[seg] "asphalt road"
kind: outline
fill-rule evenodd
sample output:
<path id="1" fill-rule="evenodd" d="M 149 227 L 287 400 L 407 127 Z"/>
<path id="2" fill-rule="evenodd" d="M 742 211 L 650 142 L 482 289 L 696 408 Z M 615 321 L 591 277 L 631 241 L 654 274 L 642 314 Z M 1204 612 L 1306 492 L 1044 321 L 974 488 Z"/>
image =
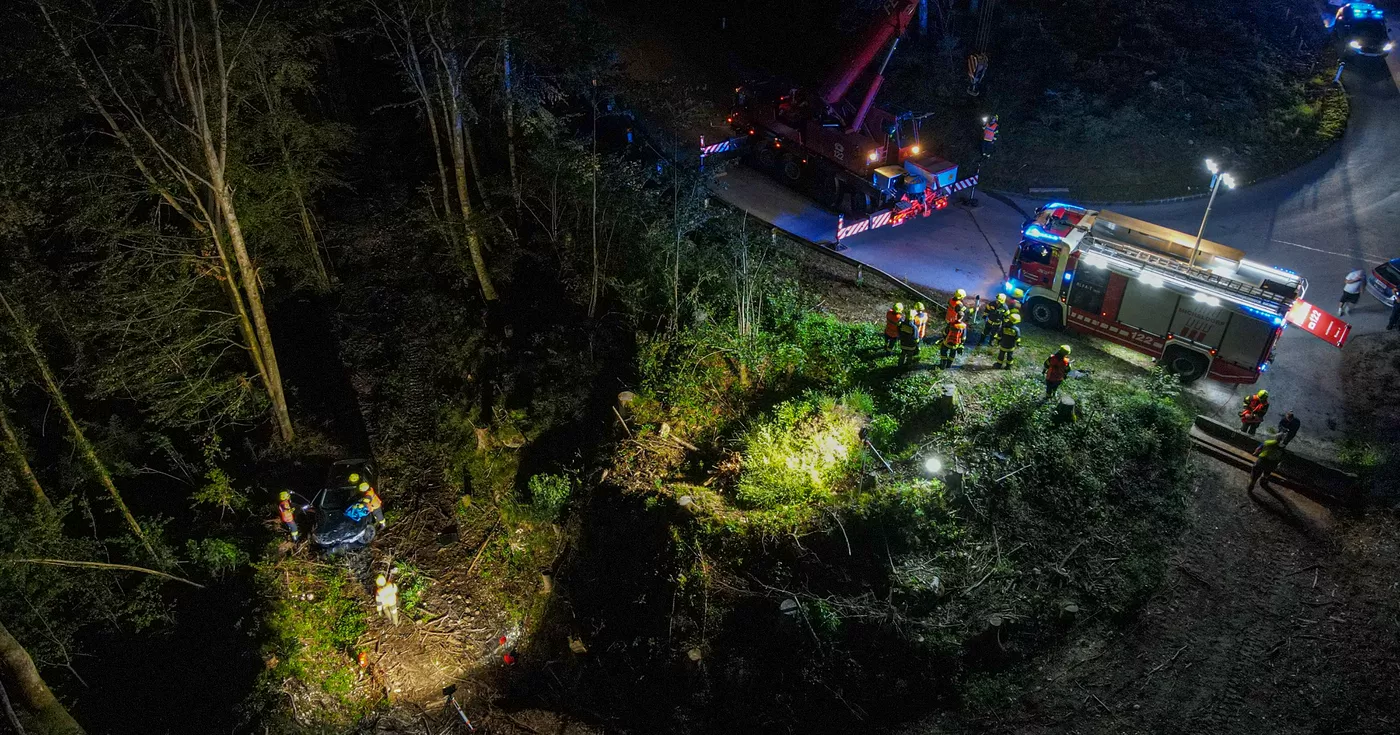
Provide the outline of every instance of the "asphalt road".
<path id="1" fill-rule="evenodd" d="M 1218 195 L 1205 236 L 1246 252 L 1251 259 L 1295 270 L 1309 280 L 1308 301 L 1335 312 L 1345 273 L 1358 268 L 1368 271 L 1382 260 L 1400 256 L 1400 70 L 1400 54 L 1383 59 L 1356 59 L 1348 62 L 1342 80 L 1352 100 L 1349 127 L 1341 143 L 1313 161 L 1283 176 Z M 902 225 L 867 232 L 846 240 L 845 254 L 906 280 L 947 290 L 962 287 L 973 293 L 994 293 L 1018 241 L 1023 215 L 1007 202 L 979 194 L 980 207 L 958 206 Z M 1338 349 L 1297 329 L 1285 330 L 1273 367 L 1256 386 L 1269 389 L 1275 415 L 1292 408 L 1303 422 L 1302 443 L 1324 446 L 1340 438 L 1345 425 L 1341 377 L 1344 348 Z M 836 216 L 752 170 L 735 167 L 716 181 L 716 195 L 764 220 L 814 241 L 833 241 Z M 1162 204 L 1110 206 L 1116 211 L 1191 233 L 1198 228 L 1207 202 L 1202 198 Z M 1382 332 L 1389 309 L 1367 294 L 1346 320 L 1353 325 L 1353 341 Z M 1218 418 L 1231 419 L 1242 396 L 1254 389 L 1201 381 L 1191 390 L 1213 402 Z M 1014 203 L 1026 211 L 1043 202 L 1022 199 Z M 1400 38 L 1400 24 L 1391 23 L 1392 37 Z M 1203 165 L 1202 184 L 1210 181 Z"/>

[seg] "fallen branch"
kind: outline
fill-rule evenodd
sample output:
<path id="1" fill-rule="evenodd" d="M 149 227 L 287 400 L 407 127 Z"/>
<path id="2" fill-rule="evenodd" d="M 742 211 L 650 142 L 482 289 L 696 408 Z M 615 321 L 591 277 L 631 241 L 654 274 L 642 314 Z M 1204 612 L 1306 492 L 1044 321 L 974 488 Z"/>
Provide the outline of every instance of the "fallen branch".
<path id="1" fill-rule="evenodd" d="M 499 518 L 485 536 L 468 569 L 465 576 L 470 577 L 485 550 L 492 539 L 494 533 L 501 524 Z"/>
<path id="2" fill-rule="evenodd" d="M 834 512 L 827 508 L 823 509 L 832 516 L 842 531 L 846 544 L 848 552 L 848 556 L 853 556 L 852 548 L 846 531 L 838 516 Z"/>
<path id="3" fill-rule="evenodd" d="M 69 567 L 78 567 L 110 569 L 139 572 L 180 582 L 203 589 L 204 585 L 199 584 L 184 578 L 159 571 L 130 565 L 88 561 L 81 561 L 50 559 L 0 559 L 0 562 L 9 563 L 22 563 Z"/>
<path id="4" fill-rule="evenodd" d="M 615 406 L 611 408 L 626 432 L 629 438 L 633 438 L 633 435 L 627 423 Z"/>

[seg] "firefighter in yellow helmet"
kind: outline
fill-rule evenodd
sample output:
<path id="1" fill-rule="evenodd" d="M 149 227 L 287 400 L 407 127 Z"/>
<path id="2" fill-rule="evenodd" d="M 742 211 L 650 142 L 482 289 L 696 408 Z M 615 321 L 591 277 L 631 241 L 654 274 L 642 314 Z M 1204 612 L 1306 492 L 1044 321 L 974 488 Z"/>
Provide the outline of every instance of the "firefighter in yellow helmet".
<path id="1" fill-rule="evenodd" d="M 1020 288 L 1016 288 L 1008 300 L 1008 309 L 1013 313 L 1019 313 L 1021 309 L 1025 296 L 1025 291 Z"/>
<path id="2" fill-rule="evenodd" d="M 1244 397 L 1239 415 L 1241 423 L 1241 431 L 1253 435 L 1262 423 L 1269 409 L 1268 391 L 1261 389 L 1254 394 Z"/>
<path id="3" fill-rule="evenodd" d="M 362 482 L 356 487 L 361 496 L 359 502 L 364 505 L 368 515 L 372 516 L 379 528 L 383 529 L 386 525 L 384 516 L 382 500 L 373 487 L 367 482 Z"/>
<path id="4" fill-rule="evenodd" d="M 923 302 L 916 302 L 910 315 L 910 317 L 916 328 L 916 334 L 918 339 L 922 343 L 926 336 L 929 317 Z"/>
<path id="5" fill-rule="evenodd" d="M 1002 327 L 1010 313 L 1007 303 L 1007 296 L 1003 293 L 997 295 L 996 299 L 989 302 L 983 306 L 983 319 L 984 325 L 977 343 L 978 347 L 994 340 L 999 336 Z"/>
<path id="6" fill-rule="evenodd" d="M 966 310 L 963 301 L 966 297 L 966 292 L 962 289 L 957 289 L 948 304 L 945 316 L 946 323 L 950 325 L 964 321 L 966 314 Z"/>
<path id="7" fill-rule="evenodd" d="M 299 531 L 295 516 L 295 512 L 290 500 L 290 492 L 284 490 L 279 493 L 278 511 L 279 519 L 290 535 L 294 542 L 299 540 Z"/>
<path id="8" fill-rule="evenodd" d="M 899 330 L 900 324 L 904 318 L 904 312 L 905 306 L 901 303 L 895 303 L 893 307 L 887 311 L 885 318 L 884 334 L 885 340 L 885 348 L 886 352 L 891 351 L 898 341 L 900 337 Z"/>
<path id="9" fill-rule="evenodd" d="M 1019 325 L 1021 321 L 1021 315 L 1017 313 L 1008 314 L 1005 322 L 996 338 L 997 339 L 998 355 L 993 368 L 1009 368 L 1013 365 L 1015 352 L 1021 340 L 1021 333 Z"/>

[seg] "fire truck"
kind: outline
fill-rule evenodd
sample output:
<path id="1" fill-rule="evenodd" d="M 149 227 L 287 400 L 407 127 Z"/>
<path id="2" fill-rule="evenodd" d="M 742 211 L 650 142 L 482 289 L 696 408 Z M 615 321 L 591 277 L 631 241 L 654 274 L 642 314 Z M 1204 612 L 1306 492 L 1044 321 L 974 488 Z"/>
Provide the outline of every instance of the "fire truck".
<path id="1" fill-rule="evenodd" d="M 1290 320 L 1317 335 L 1318 323 L 1309 314 L 1327 315 L 1303 301 L 1307 281 L 1294 272 L 1246 260 L 1241 251 L 1197 237 L 1115 213 L 1091 210 L 1058 202 L 1039 207 L 1024 228 L 1005 289 L 1025 289 L 1024 315 L 1035 325 L 1096 335 L 1151 356 L 1186 383 L 1206 376 L 1225 383 L 1253 384 L 1270 363 L 1278 340 Z M 1339 336 L 1322 335 L 1339 346 L 1346 338 L 1344 322 Z"/>
<path id="2" fill-rule="evenodd" d="M 848 214 L 865 215 L 890 209 L 883 221 L 893 224 L 946 207 L 957 182 L 958 166 L 930 153 L 920 140 L 919 115 L 895 115 L 873 105 L 884 80 L 884 71 L 919 4 L 919 0 L 895 0 L 866 31 L 859 42 L 816 93 L 798 88 L 737 87 L 735 108 L 727 121 L 736 137 L 700 146 L 702 157 L 737 150 L 752 165 L 780 179 L 829 208 Z M 865 72 L 869 72 L 868 85 L 857 103 L 847 97 Z M 871 68 L 883 51 L 878 68 Z"/>

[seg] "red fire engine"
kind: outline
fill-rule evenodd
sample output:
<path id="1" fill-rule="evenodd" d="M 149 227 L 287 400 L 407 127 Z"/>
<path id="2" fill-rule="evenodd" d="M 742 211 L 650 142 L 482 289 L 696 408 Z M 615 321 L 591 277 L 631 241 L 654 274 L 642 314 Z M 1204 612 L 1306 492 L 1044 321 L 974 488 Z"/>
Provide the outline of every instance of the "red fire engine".
<path id="1" fill-rule="evenodd" d="M 917 214 L 925 216 L 946 206 L 957 181 L 957 165 L 929 153 L 919 140 L 919 117 L 909 114 L 897 116 L 874 106 L 886 67 L 919 4 L 919 0 L 897 0 L 865 33 L 861 40 L 816 94 L 804 89 L 786 88 L 771 90 L 742 87 L 736 90 L 736 109 L 728 121 L 737 137 L 701 147 L 702 157 L 735 150 L 743 151 L 747 160 L 831 208 L 850 214 L 866 215 L 881 212 L 885 224 L 896 224 Z M 858 79 L 870 70 L 868 86 L 857 104 L 846 98 Z M 883 59 L 875 70 L 870 69 L 883 50 Z"/>
<path id="2" fill-rule="evenodd" d="M 1203 239 L 1196 248 L 1196 237 L 1109 211 L 1094 211 L 1058 202 L 1039 207 L 1025 226 L 1006 287 L 1026 289 L 1023 314 L 1037 326 L 1094 334 L 1151 356 L 1186 382 L 1205 376 L 1227 383 L 1255 383 L 1273 358 L 1273 350 L 1287 322 L 1310 305 L 1301 300 L 1308 284 L 1297 273 L 1247 260 L 1241 251 Z M 1321 335 L 1314 326 L 1301 325 L 1340 346 L 1346 335 Z"/>

